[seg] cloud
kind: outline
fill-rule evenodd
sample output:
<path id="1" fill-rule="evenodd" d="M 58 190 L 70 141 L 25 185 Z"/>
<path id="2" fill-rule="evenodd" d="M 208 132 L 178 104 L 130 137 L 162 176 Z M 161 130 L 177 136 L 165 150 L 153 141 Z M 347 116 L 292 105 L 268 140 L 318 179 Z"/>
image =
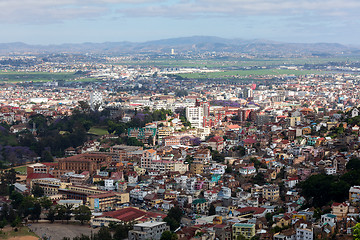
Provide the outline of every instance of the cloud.
<path id="1" fill-rule="evenodd" d="M 218 16 L 231 17 L 272 15 L 283 15 L 302 14 L 305 12 L 315 12 L 324 15 L 329 15 L 341 17 L 346 15 L 348 11 L 359 10 L 360 8 L 360 1 L 356 0 L 348 0 L 346 1 L 338 0 L 256 0 L 194 0 L 181 0 L 169 4 L 165 3 L 139 8 L 129 8 L 120 10 L 119 12 L 128 16 L 139 16 L 154 17 L 158 16 L 171 17 L 214 17 Z"/>
<path id="2" fill-rule="evenodd" d="M 0 0 L 0 19 L 1 23 L 50 23 L 76 19 L 89 19 L 100 18 L 98 17 L 109 15 L 113 12 L 112 9 L 122 4 L 126 5 L 137 6 L 140 4 L 146 4 L 153 3 L 155 0 L 21 0 L 17 1 L 11 0 Z"/>
<path id="3" fill-rule="evenodd" d="M 108 17 L 112 18 L 121 17 L 159 17 L 179 19 L 190 18 L 215 18 L 219 17 L 232 18 L 241 18 L 251 16 L 281 16 L 306 15 L 310 13 L 319 17 L 331 17 L 337 19 L 357 19 L 360 4 L 360 0 L 349 0 L 345 1 L 341 0 L 21 0 L 17 1 L 13 0 L 0 0 L 0 22 L 5 23 L 45 23 L 60 22 L 68 20 L 81 19 L 98 19 L 102 17 Z"/>

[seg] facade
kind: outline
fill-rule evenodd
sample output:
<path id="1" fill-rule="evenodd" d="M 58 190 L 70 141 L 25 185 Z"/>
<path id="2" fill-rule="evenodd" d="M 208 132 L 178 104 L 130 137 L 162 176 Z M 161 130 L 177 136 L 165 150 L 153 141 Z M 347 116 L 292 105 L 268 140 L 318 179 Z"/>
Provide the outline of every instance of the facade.
<path id="1" fill-rule="evenodd" d="M 64 188 L 68 185 L 71 185 L 71 183 L 64 183 L 59 180 L 60 179 L 52 178 L 42 178 L 38 179 L 33 179 L 30 184 L 30 188 L 32 189 L 35 185 L 40 186 L 44 191 L 44 195 L 49 196 L 59 195 L 58 194 L 59 187 L 60 188 Z"/>
<path id="2" fill-rule="evenodd" d="M 275 185 L 267 185 L 263 187 L 262 196 L 267 200 L 275 202 L 275 201 L 279 200 L 280 197 L 279 192 L 279 187 Z"/>
<path id="3" fill-rule="evenodd" d="M 193 174 L 197 174 L 201 175 L 203 173 L 204 169 L 204 164 L 199 162 L 194 162 L 190 164 L 190 172 Z"/>
<path id="4" fill-rule="evenodd" d="M 129 193 L 104 192 L 106 193 L 97 194 L 88 196 L 89 209 L 94 210 L 98 210 L 102 211 L 114 209 L 119 205 L 127 203 L 129 203 L 130 199 L 129 198 Z"/>
<path id="5" fill-rule="evenodd" d="M 206 213 L 208 209 L 209 205 L 208 201 L 203 198 L 199 198 L 201 199 L 197 199 L 192 202 L 192 207 L 194 211 L 194 212 L 199 213 Z"/>
<path id="6" fill-rule="evenodd" d="M 186 119 L 190 122 L 192 127 L 198 128 L 205 127 L 204 124 L 204 119 L 208 117 L 209 115 L 209 103 L 205 102 L 199 102 L 197 101 L 195 106 L 193 107 L 186 107 Z"/>
<path id="7" fill-rule="evenodd" d="M 154 145 L 155 143 L 157 131 L 157 128 L 147 127 L 143 127 L 145 128 L 129 128 L 128 131 L 128 137 L 133 137 L 140 141 L 144 143 L 149 143 L 150 140 L 148 139 L 151 139 L 151 144 Z"/>
<path id="8" fill-rule="evenodd" d="M 161 234 L 165 231 L 169 231 L 170 230 L 169 226 L 166 225 L 166 222 L 162 222 L 150 221 L 149 222 L 139 223 L 140 224 L 135 224 L 133 230 L 129 230 L 129 237 L 128 235 L 129 240 L 158 240 L 161 238 Z"/>
<path id="9" fill-rule="evenodd" d="M 62 171 L 72 171 L 76 173 L 80 173 L 86 171 L 87 171 L 91 174 L 95 173 L 95 172 L 103 166 L 108 166 L 108 165 L 111 161 L 111 156 L 107 155 L 108 154 L 94 153 L 84 153 L 86 154 L 81 154 L 65 158 L 59 159 L 59 170 Z"/>
<path id="10" fill-rule="evenodd" d="M 358 203 L 360 200 L 360 186 L 352 186 L 349 190 L 349 201 L 352 203 Z"/>
<path id="11" fill-rule="evenodd" d="M 296 230 L 296 240 L 313 240 L 314 238 L 313 229 L 307 226 L 307 224 L 300 224 L 300 225 Z"/>
<path id="12" fill-rule="evenodd" d="M 157 154 L 156 150 L 152 149 L 149 149 L 144 151 L 142 156 L 141 159 L 141 168 L 148 169 L 152 168 L 151 167 L 152 162 L 156 160 L 160 160 L 159 156 Z"/>
<path id="13" fill-rule="evenodd" d="M 239 236 L 243 236 L 247 239 L 249 239 L 255 236 L 255 224 L 247 224 L 241 223 L 237 223 L 232 226 L 232 238 L 233 240 L 237 240 Z"/>

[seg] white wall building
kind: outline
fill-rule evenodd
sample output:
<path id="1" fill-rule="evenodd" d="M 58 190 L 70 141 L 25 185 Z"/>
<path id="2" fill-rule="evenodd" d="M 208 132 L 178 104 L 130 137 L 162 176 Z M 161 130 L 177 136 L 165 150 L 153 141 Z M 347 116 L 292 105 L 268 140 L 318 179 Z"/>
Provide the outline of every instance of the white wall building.
<path id="1" fill-rule="evenodd" d="M 169 231 L 170 230 L 169 226 L 166 225 L 166 222 L 158 222 L 150 221 L 143 223 L 135 224 L 133 230 L 129 230 L 129 237 L 128 235 L 129 240 L 148 240 L 146 239 L 158 240 L 161 238 L 161 234 L 165 231 Z"/>

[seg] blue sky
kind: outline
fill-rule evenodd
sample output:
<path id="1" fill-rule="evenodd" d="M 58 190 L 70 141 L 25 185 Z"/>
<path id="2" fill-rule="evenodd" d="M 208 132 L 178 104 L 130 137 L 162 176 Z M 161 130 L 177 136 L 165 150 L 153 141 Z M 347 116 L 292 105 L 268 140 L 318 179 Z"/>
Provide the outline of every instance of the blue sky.
<path id="1" fill-rule="evenodd" d="M 360 0 L 214 0 L 95 0 L 0 0 L 0 25 L 1 31 L 0 42 L 23 42 L 33 44 L 47 44 L 118 41 L 129 41 L 142 42 L 150 40 L 198 35 L 215 36 L 227 38 L 260 39 L 288 42 L 334 42 L 359 45 L 360 33 Z"/>

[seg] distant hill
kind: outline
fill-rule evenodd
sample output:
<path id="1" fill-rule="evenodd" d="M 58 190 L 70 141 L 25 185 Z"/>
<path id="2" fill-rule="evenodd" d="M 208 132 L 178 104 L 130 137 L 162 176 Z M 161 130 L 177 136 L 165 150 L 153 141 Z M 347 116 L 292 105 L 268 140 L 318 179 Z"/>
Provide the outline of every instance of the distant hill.
<path id="1" fill-rule="evenodd" d="M 336 43 L 285 43 L 262 40 L 227 39 L 218 37 L 206 36 L 195 36 L 191 37 L 186 37 L 166 39 L 151 41 L 136 43 L 138 42 L 115 42 L 93 43 L 70 44 L 50 45 L 31 45 L 19 42 L 11 43 L 0 43 L 0 54 L 4 54 L 17 53 L 21 54 L 26 53 L 62 53 L 64 52 L 79 53 L 111 54 L 115 55 L 119 54 L 154 53 L 161 54 L 166 53 L 170 53 L 171 49 L 175 49 L 175 53 L 182 53 L 221 52 L 241 53 L 259 55 L 277 56 L 300 55 L 317 55 L 322 56 L 344 54 L 360 54 L 360 48 L 353 46 L 347 46 Z"/>

